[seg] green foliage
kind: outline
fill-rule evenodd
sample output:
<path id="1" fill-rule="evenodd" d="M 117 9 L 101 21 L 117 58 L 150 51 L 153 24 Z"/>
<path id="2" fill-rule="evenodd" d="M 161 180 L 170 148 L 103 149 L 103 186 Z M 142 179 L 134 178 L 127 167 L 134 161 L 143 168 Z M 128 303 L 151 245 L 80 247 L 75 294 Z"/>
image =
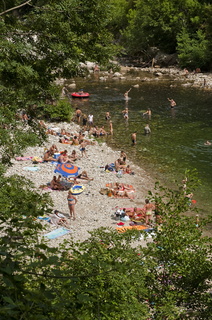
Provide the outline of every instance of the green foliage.
<path id="1" fill-rule="evenodd" d="M 55 320 L 70 319 L 104 319 L 121 319 L 132 320 L 152 318 L 159 320 L 164 319 L 186 319 L 191 309 L 196 319 L 209 319 L 211 312 L 211 296 L 209 292 L 212 277 L 211 240 L 202 234 L 203 228 L 208 221 L 200 220 L 197 227 L 192 211 L 181 189 L 175 190 L 168 189 L 157 184 L 154 193 L 150 193 L 150 198 L 156 201 L 162 207 L 161 214 L 164 223 L 155 232 L 153 239 L 146 247 L 139 246 L 138 239 L 141 235 L 134 230 L 119 234 L 116 230 L 101 228 L 92 232 L 88 240 L 81 242 L 74 242 L 70 237 L 56 248 L 52 248 L 39 236 L 39 232 L 44 232 L 42 225 L 34 218 L 41 214 L 49 212 L 49 200 L 46 195 L 42 196 L 33 192 L 31 182 L 17 176 L 6 178 L 0 175 L 0 225 L 2 237 L 0 239 L 0 266 L 1 274 L 0 287 L 2 294 L 0 300 L 0 317 L 5 320 L 22 319 L 51 319 Z M 187 191 L 196 187 L 198 183 L 195 172 L 186 171 Z"/>
<path id="2" fill-rule="evenodd" d="M 69 78 L 73 76 L 80 75 L 79 62 L 92 61 L 105 64 L 115 52 L 111 34 L 106 27 L 108 23 L 110 8 L 107 1 L 65 0 L 59 2 L 50 0 L 46 1 L 34 1 L 14 10 L 13 8 L 24 3 L 17 0 L 0 2 L 0 13 L 2 13 L 0 21 L 1 32 L 0 47 L 0 121 L 1 125 L 0 146 L 2 146 L 3 158 L 4 163 L 8 162 L 15 154 L 20 152 L 23 147 L 36 144 L 44 138 L 43 132 L 37 126 L 39 118 L 45 115 L 51 119 L 69 120 L 71 116 L 68 106 L 65 102 L 59 102 L 55 107 L 52 102 L 59 101 L 60 93 L 55 87 L 54 81 L 59 77 Z M 27 124 L 17 120 L 16 116 L 23 109 L 30 118 Z M 25 132 L 25 142 L 22 132 Z"/>
<path id="3" fill-rule="evenodd" d="M 61 121 L 70 122 L 71 119 L 73 115 L 73 111 L 71 108 L 70 101 L 69 103 L 68 99 L 62 99 L 57 102 L 53 104 L 49 104 L 44 106 L 43 109 L 44 117 L 49 119 L 51 121 Z"/>
<path id="4" fill-rule="evenodd" d="M 199 183 L 196 170 L 192 171 L 186 170 L 184 179 L 177 190 L 169 189 L 156 184 L 154 194 L 150 192 L 152 199 L 157 203 L 163 223 L 159 226 L 154 239 L 154 243 L 150 243 L 146 249 L 147 259 L 151 276 L 152 285 L 149 299 L 156 319 L 162 319 L 165 317 L 168 319 L 185 319 L 191 310 L 195 318 L 206 319 L 209 315 L 211 311 L 210 303 L 211 299 L 209 292 L 211 286 L 212 270 L 212 263 L 210 255 L 211 245 L 211 239 L 203 235 L 204 226 L 212 220 L 210 219 L 202 219 L 198 221 L 193 213 L 197 213 L 197 210 L 192 208 L 190 203 L 185 195 L 196 189 Z M 156 263 L 153 265 L 153 256 Z M 184 188 L 181 187 L 183 182 Z"/>
<path id="5" fill-rule="evenodd" d="M 119 72 L 120 70 L 120 65 L 112 62 L 108 62 L 106 65 L 102 66 L 101 67 L 101 71 L 108 71 L 112 70 L 114 72 Z"/>
<path id="6" fill-rule="evenodd" d="M 147 59 L 153 59 L 149 54 L 149 48 L 155 47 L 166 53 L 173 53 L 177 51 L 180 53 L 180 62 L 182 66 L 195 67 L 202 65 L 202 68 L 209 69 L 211 62 L 210 48 L 211 38 L 211 17 L 210 19 L 211 5 L 207 1 L 191 0 L 172 1 L 168 0 L 158 0 L 154 1 L 150 0 L 136 0 L 134 8 L 130 9 L 128 15 L 128 24 L 122 32 L 123 36 L 122 40 L 122 44 L 128 54 L 136 55 L 141 55 Z"/>
<path id="7" fill-rule="evenodd" d="M 186 30 L 183 30 L 180 35 L 179 34 L 177 38 L 178 42 L 177 50 L 178 50 L 179 63 L 181 67 L 187 67 L 193 69 L 200 68 L 203 70 L 207 70 L 211 59 L 211 55 L 209 53 L 209 42 L 210 41 L 206 40 L 205 36 L 201 30 L 197 31 L 196 36 L 195 38 L 190 37 Z"/>

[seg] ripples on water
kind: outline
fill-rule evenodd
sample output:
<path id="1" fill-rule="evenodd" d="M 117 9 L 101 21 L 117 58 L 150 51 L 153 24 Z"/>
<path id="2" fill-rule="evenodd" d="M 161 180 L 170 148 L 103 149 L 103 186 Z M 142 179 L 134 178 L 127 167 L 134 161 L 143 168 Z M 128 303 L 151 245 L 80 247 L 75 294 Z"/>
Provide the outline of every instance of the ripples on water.
<path id="1" fill-rule="evenodd" d="M 132 82 L 122 82 L 118 81 L 102 82 L 91 80 L 87 81 L 82 79 L 76 81 L 78 89 L 82 87 L 91 94 L 89 100 L 85 101 L 73 101 L 73 106 L 81 108 L 84 113 L 94 113 L 94 123 L 99 126 L 104 125 L 106 129 L 109 129 L 108 124 L 105 120 L 105 112 L 109 111 L 112 118 L 114 130 L 114 135 L 106 138 L 107 143 L 113 147 L 125 150 L 130 158 L 136 163 L 143 166 L 148 170 L 151 170 L 152 174 L 155 178 L 167 183 L 176 179 L 181 179 L 185 170 L 196 168 L 199 173 L 199 177 L 202 181 L 202 185 L 195 196 L 199 203 L 204 203 L 204 212 L 209 212 L 212 205 L 212 199 L 210 196 L 212 189 L 212 167 L 211 163 L 212 155 L 212 146 L 205 146 L 204 142 L 209 139 L 212 143 L 212 93 L 200 89 L 184 88 L 180 86 L 174 87 L 170 87 L 170 82 L 162 83 L 151 83 L 141 82 L 138 89 L 133 87 L 129 94 L 130 98 L 128 102 L 124 101 L 123 93 L 132 86 Z M 133 131 L 137 131 L 137 145 L 132 147 L 130 135 Z M 144 125 L 149 122 L 152 131 L 151 135 L 144 136 Z M 129 109 L 129 119 L 127 122 L 123 119 L 122 110 L 127 106 Z M 151 119 L 144 118 L 142 113 L 151 107 L 152 113 Z M 177 107 L 171 110 L 167 97 L 174 99 L 177 103 Z"/>

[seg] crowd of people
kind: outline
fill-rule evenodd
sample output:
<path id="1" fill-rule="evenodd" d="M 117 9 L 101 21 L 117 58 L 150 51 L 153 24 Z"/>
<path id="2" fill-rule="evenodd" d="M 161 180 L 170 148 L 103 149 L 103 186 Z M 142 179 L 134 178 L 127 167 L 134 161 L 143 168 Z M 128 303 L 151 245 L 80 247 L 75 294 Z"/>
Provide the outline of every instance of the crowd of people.
<path id="1" fill-rule="evenodd" d="M 75 114 L 73 120 L 79 125 L 81 125 L 81 131 L 73 133 L 68 132 L 64 129 L 58 130 L 58 128 L 46 128 L 47 134 L 52 134 L 58 137 L 60 144 L 68 144 L 80 147 L 81 155 L 80 157 L 74 149 L 70 155 L 69 155 L 66 149 L 59 153 L 57 145 L 52 145 L 44 154 L 43 159 L 45 162 L 52 161 L 56 161 L 59 163 L 73 163 L 81 157 L 87 157 L 86 147 L 88 144 L 92 144 L 91 140 L 85 138 L 85 132 L 87 131 L 88 135 L 96 138 L 113 134 L 113 124 L 111 115 L 109 111 L 105 112 L 106 130 L 104 124 L 100 127 L 94 124 L 94 116 L 90 112 L 87 116 L 80 108 L 76 108 Z M 127 209 L 122 209 L 120 216 L 128 216 L 133 224 L 142 223 L 148 226 L 152 226 L 153 216 L 156 224 L 162 224 L 162 219 L 161 210 L 159 204 L 150 202 L 149 199 L 145 199 L 145 205 L 141 208 L 134 207 L 133 211 L 127 211 Z M 127 156 L 125 152 L 121 151 L 120 156 L 114 162 L 114 169 L 117 173 L 120 172 L 130 174 L 134 174 L 134 173 L 127 162 Z M 129 197 L 129 195 L 132 191 L 132 189 L 119 183 L 117 183 L 111 190 L 113 196 Z M 69 212 L 69 218 L 75 220 L 76 218 L 75 206 L 77 203 L 77 199 L 70 189 L 69 189 L 67 197 Z M 61 176 L 58 177 L 54 176 L 50 184 L 51 188 L 54 190 L 67 190 L 65 186 L 61 182 Z M 131 88 L 123 94 L 126 102 L 126 106 L 121 112 L 126 122 L 129 118 L 129 111 L 127 103 L 129 99 Z M 94 179 L 89 177 L 85 170 L 73 179 L 75 184 L 80 179 L 91 181 Z M 143 114 L 144 119 L 151 120 L 152 112 L 149 107 Z M 131 133 L 131 139 L 132 145 L 136 145 L 137 141 L 137 130 Z M 151 129 L 149 123 L 147 123 L 144 128 L 144 134 L 147 135 L 151 134 Z M 174 99 L 167 98 L 172 109 L 177 105 Z M 209 140 L 205 144 L 209 145 Z M 105 168 L 109 168 L 108 164 Z"/>

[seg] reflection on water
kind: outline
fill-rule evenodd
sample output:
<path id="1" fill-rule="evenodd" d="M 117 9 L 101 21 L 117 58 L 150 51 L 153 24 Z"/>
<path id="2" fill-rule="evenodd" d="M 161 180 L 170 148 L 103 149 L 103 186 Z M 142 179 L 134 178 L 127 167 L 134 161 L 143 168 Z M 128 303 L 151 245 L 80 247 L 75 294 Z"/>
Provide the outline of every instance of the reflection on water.
<path id="1" fill-rule="evenodd" d="M 91 94 L 89 100 L 73 101 L 74 106 L 81 108 L 84 113 L 92 112 L 94 115 L 94 121 L 97 126 L 104 125 L 109 132 L 109 125 L 105 120 L 105 112 L 109 111 L 113 122 L 114 134 L 106 139 L 108 144 L 116 148 L 125 150 L 133 161 L 151 171 L 155 178 L 167 183 L 176 179 L 181 179 L 185 170 L 196 168 L 202 181 L 202 185 L 195 197 L 199 202 L 204 203 L 204 210 L 208 211 L 212 206 L 212 199 L 208 196 L 212 190 L 212 167 L 211 162 L 212 150 L 212 146 L 205 146 L 204 142 L 209 139 L 212 143 L 212 93 L 198 89 L 186 88 L 178 86 L 174 87 L 170 87 L 170 82 L 153 84 L 152 83 L 140 82 L 138 87 L 134 88 L 132 85 L 137 83 L 112 81 L 106 83 L 95 81 L 91 79 L 88 81 L 80 79 L 76 80 L 78 88 L 82 87 Z M 132 147 L 131 142 L 131 133 L 137 130 L 137 145 Z M 172 97 L 178 105 L 174 108 L 170 108 L 167 98 Z M 125 120 L 122 113 L 125 107 L 129 107 L 129 121 Z M 144 135 L 144 128 L 147 123 L 151 126 L 151 135 Z M 129 94 L 130 99 L 126 102 L 123 95 L 131 86 L 132 88 Z M 152 112 L 151 118 L 142 115 L 149 107 Z"/>

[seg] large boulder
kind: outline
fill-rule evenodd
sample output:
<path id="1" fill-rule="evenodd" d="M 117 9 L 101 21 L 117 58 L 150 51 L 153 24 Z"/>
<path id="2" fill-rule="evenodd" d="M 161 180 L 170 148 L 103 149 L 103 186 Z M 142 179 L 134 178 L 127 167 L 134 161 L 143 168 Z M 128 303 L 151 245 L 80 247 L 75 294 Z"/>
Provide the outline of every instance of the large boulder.
<path id="1" fill-rule="evenodd" d="M 155 65 L 159 65 L 161 67 L 165 67 L 172 66 L 177 64 L 177 54 L 175 53 L 171 54 L 167 54 L 160 51 L 159 51 L 154 58 L 154 63 Z"/>

